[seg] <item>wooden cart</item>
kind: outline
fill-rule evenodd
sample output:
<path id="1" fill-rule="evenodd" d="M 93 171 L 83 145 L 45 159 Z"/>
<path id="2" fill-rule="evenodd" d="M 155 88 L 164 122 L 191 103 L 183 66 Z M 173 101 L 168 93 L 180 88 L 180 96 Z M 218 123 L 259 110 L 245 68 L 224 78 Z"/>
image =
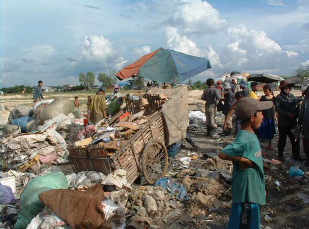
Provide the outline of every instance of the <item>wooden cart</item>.
<path id="1" fill-rule="evenodd" d="M 161 112 L 157 111 L 161 105 L 155 104 L 156 97 L 148 97 L 147 100 L 156 106 L 151 105 L 148 108 L 148 113 L 155 112 L 148 116 L 148 122 L 143 125 L 126 144 L 119 150 L 115 152 L 112 156 L 108 156 L 106 149 L 101 146 L 92 146 L 84 148 L 76 147 L 69 147 L 71 164 L 75 172 L 86 171 L 95 171 L 104 173 L 106 175 L 118 169 L 123 169 L 127 171 L 127 179 L 130 184 L 134 182 L 142 173 L 149 184 L 153 184 L 160 178 L 164 177 L 168 167 L 168 153 L 165 144 L 166 140 L 165 125 L 164 118 Z M 121 110 L 111 121 L 116 120 L 123 112 Z"/>

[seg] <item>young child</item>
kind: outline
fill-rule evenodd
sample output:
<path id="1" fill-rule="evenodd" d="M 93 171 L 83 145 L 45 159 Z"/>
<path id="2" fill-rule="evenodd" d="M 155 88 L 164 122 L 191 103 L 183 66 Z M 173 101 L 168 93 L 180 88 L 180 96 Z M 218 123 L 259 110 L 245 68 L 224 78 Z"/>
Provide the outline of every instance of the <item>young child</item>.
<path id="1" fill-rule="evenodd" d="M 242 91 L 237 91 L 235 95 L 236 102 L 232 107 L 232 108 L 226 117 L 224 122 L 223 129 L 224 131 L 228 131 L 225 133 L 225 137 L 226 136 L 232 135 L 231 130 L 227 127 L 227 123 L 231 116 L 233 115 L 237 102 L 241 100 L 240 99 L 244 98 L 244 95 Z M 241 122 L 237 117 L 235 121 L 236 132 L 238 133 L 240 131 L 241 127 Z"/>
<path id="2" fill-rule="evenodd" d="M 269 140 L 269 143 L 266 149 L 273 150 L 271 143 L 272 139 L 276 132 L 274 115 L 275 117 L 274 105 L 272 108 L 263 111 L 263 121 L 261 126 L 259 129 L 258 133 L 258 137 L 265 140 Z M 264 92 L 265 95 L 261 97 L 260 101 L 270 101 L 274 103 L 275 103 L 275 98 L 272 93 L 271 88 L 269 85 L 265 85 L 263 88 Z"/>
<path id="3" fill-rule="evenodd" d="M 235 141 L 226 146 L 219 154 L 219 158 L 225 160 L 229 160 L 233 162 L 232 184 L 232 207 L 229 219 L 228 229 L 232 229 L 247 228 L 256 229 L 260 228 L 260 224 L 259 205 L 263 205 L 266 203 L 265 196 L 265 185 L 262 155 L 260 145 L 257 137 L 254 133 L 254 129 L 257 129 L 261 125 L 263 117 L 262 112 L 263 110 L 270 109 L 273 105 L 273 103 L 268 101 L 262 102 L 249 97 L 245 97 L 238 102 L 235 109 L 236 116 L 242 121 L 242 125 L 241 129 L 237 135 Z"/>
<path id="4" fill-rule="evenodd" d="M 252 81 L 251 86 L 252 91 L 250 91 L 249 96 L 250 97 L 254 99 L 258 99 L 257 94 L 258 89 L 259 91 L 259 84 L 257 82 L 253 82 Z"/>
<path id="5" fill-rule="evenodd" d="M 77 95 L 75 98 L 75 102 L 74 103 L 75 107 L 79 108 L 79 103 Z"/>

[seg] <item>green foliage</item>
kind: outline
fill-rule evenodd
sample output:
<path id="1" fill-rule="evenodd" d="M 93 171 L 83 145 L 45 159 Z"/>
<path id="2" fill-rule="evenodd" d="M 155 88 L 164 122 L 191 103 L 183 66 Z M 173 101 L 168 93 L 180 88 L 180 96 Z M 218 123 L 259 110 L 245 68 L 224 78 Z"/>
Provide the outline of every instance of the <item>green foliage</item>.
<path id="1" fill-rule="evenodd" d="M 190 85 L 192 85 L 192 80 L 190 78 L 188 81 L 188 85 L 192 86 Z"/>
<path id="2" fill-rule="evenodd" d="M 309 77 L 309 65 L 307 66 L 303 66 L 299 67 L 296 71 L 296 75 L 299 77 L 300 77 L 304 78 Z"/>
<path id="3" fill-rule="evenodd" d="M 87 88 L 85 86 L 81 85 L 80 86 L 76 86 L 72 87 L 72 91 L 79 91 L 84 90 Z"/>
<path id="4" fill-rule="evenodd" d="M 6 87 L 2 88 L 1 87 L 1 91 L 3 91 L 5 93 L 22 93 L 23 90 L 26 89 L 25 92 L 26 93 L 32 93 L 33 89 L 33 87 L 21 85 L 17 86 L 16 86 L 5 88 Z"/>
<path id="5" fill-rule="evenodd" d="M 140 76 L 136 77 L 134 79 L 134 85 L 138 88 L 136 89 L 141 90 L 144 86 L 144 78 Z"/>
<path id="6" fill-rule="evenodd" d="M 153 82 L 153 86 L 158 87 L 159 85 L 159 83 L 158 82 L 154 80 Z"/>
<path id="7" fill-rule="evenodd" d="M 132 88 L 128 85 L 126 85 L 121 89 L 124 90 L 130 90 Z"/>
<path id="8" fill-rule="evenodd" d="M 115 76 L 116 72 L 117 71 L 113 69 L 109 69 L 109 74 L 105 73 L 99 73 L 98 75 L 98 79 L 102 84 L 102 86 L 108 87 L 112 87 L 113 85 L 117 83 L 117 78 Z"/>
<path id="9" fill-rule="evenodd" d="M 207 88 L 207 85 L 203 84 L 202 83 L 201 81 L 197 81 L 191 85 L 192 89 L 199 90 L 199 89 L 203 89 Z"/>
<path id="10" fill-rule="evenodd" d="M 82 86 L 83 86 L 88 89 L 92 86 L 94 86 L 95 80 L 95 74 L 92 72 L 87 72 L 86 76 L 85 74 L 81 72 L 79 75 L 79 81 L 81 85 Z"/>
<path id="11" fill-rule="evenodd" d="M 86 86 L 86 78 L 85 74 L 81 72 L 79 75 L 79 81 L 81 85 Z"/>

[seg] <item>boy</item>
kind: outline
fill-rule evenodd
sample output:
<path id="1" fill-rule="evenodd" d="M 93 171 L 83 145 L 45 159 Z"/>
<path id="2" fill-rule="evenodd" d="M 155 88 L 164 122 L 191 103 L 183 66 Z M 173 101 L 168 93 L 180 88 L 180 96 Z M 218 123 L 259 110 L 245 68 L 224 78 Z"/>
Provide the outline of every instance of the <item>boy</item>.
<path id="1" fill-rule="evenodd" d="M 232 186 L 232 207 L 229 220 L 228 228 L 231 229 L 247 228 L 256 229 L 260 228 L 259 205 L 263 205 L 266 203 L 265 196 L 265 186 L 262 155 L 260 145 L 258 140 L 254 132 L 261 124 L 263 119 L 262 110 L 270 109 L 273 105 L 273 103 L 268 101 L 263 102 L 247 97 L 240 100 L 237 104 L 235 110 L 235 114 L 242 122 L 242 127 L 236 137 L 235 141 L 230 144 L 222 150 L 219 154 L 220 159 L 233 161 Z"/>
<path id="2" fill-rule="evenodd" d="M 253 82 L 252 81 L 251 86 L 252 91 L 250 91 L 249 96 L 250 97 L 257 100 L 258 99 L 257 94 L 258 89 L 259 91 L 259 86 L 257 82 Z"/>
<path id="3" fill-rule="evenodd" d="M 74 103 L 75 107 L 79 108 L 79 103 L 78 96 L 75 97 L 75 102 Z"/>

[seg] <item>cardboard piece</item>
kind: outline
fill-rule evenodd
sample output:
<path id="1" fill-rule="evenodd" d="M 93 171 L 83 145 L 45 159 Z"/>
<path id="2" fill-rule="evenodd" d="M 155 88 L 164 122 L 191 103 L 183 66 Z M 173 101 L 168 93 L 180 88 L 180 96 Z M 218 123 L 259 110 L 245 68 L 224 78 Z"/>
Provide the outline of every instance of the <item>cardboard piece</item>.
<path id="1" fill-rule="evenodd" d="M 79 146 L 84 147 L 90 144 L 94 139 L 93 137 L 91 137 L 75 142 L 75 146 Z"/>

